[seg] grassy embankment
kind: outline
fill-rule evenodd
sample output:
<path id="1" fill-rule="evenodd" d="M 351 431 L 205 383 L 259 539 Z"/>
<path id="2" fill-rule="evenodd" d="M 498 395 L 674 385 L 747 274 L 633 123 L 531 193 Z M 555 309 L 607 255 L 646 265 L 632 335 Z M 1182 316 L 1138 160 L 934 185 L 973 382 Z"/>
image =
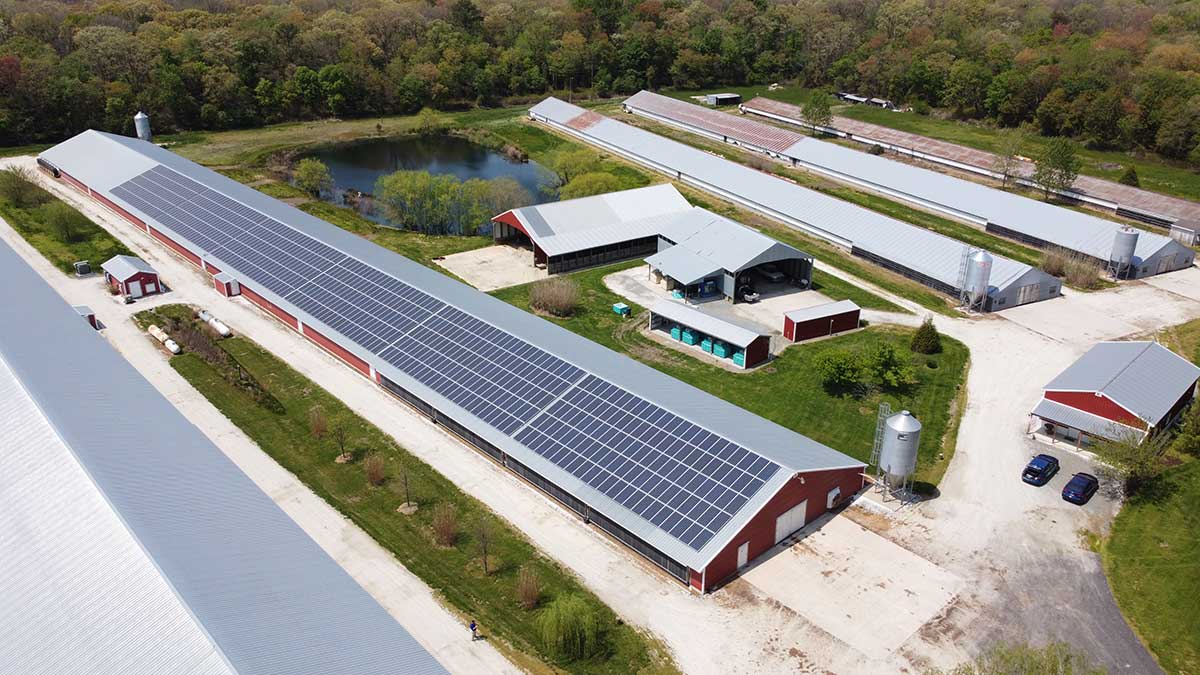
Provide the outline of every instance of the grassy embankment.
<path id="1" fill-rule="evenodd" d="M 1118 604 L 1129 623 L 1168 673 L 1200 673 L 1200 536 L 1200 460 L 1182 455 L 1183 463 L 1167 470 L 1154 486 L 1130 498 L 1116 518 L 1110 535 L 1100 548 L 1107 576 Z M 1165 346 L 1200 363 L 1200 319 L 1160 331 L 1156 337 Z"/>
<path id="2" fill-rule="evenodd" d="M 227 380 L 219 369 L 190 351 L 171 358 L 171 366 L 283 467 L 365 531 L 443 598 L 443 602 L 468 621 L 474 617 L 486 636 L 520 666 L 534 673 L 671 673 L 676 671 L 660 645 L 624 623 L 568 571 L 542 556 L 522 534 L 361 417 L 328 392 L 246 338 L 236 337 L 215 342 L 282 405 L 283 413 L 269 411 Z M 555 656 L 542 646 L 537 620 L 540 611 L 557 598 L 569 595 L 581 597 L 601 625 L 599 650 L 591 657 L 573 661 Z M 449 547 L 435 543 L 432 516 L 447 505 L 455 510 L 458 525 L 456 541 Z M 518 577 L 523 567 L 534 571 L 541 583 L 538 607 L 527 611 L 518 604 Z M 139 314 L 139 323 L 163 323 L 166 316 L 187 319 L 191 311 L 179 306 L 168 306 Z M 384 459 L 386 481 L 380 486 L 370 485 L 365 474 L 365 458 L 376 452 Z M 484 574 L 478 547 L 477 524 L 483 520 L 490 524 L 489 574 Z M 346 448 L 354 454 L 354 460 L 343 465 L 333 461 L 340 452 L 334 438 L 339 427 L 347 431 Z M 310 411 L 316 407 L 323 412 L 329 431 L 319 440 L 311 434 Z M 406 498 L 403 475 L 407 474 L 409 493 L 420 508 L 411 516 L 396 512 Z"/>
<path id="3" fill-rule="evenodd" d="M 56 267 L 68 274 L 74 274 L 73 262 L 87 260 L 97 271 L 100 265 L 114 255 L 131 253 L 124 245 L 102 228 L 70 206 L 39 186 L 9 173 L 2 180 L 17 182 L 23 193 L 19 204 L 0 196 L 0 216 Z"/>
<path id="4" fill-rule="evenodd" d="M 623 263 L 570 274 L 580 287 L 580 301 L 576 313 L 568 319 L 546 318 L 604 346 L 627 354 L 667 374 L 861 460 L 868 461 L 873 441 L 878 404 L 886 400 L 895 409 L 909 409 L 924 423 L 916 481 L 936 486 L 949 462 L 955 442 L 961 386 L 964 381 L 969 351 L 960 343 L 943 336 L 943 353 L 930 356 L 911 354 L 908 345 L 913 329 L 876 326 L 831 340 L 790 347 L 769 364 L 746 373 L 732 372 L 655 342 L 639 332 L 645 321 L 644 309 L 632 304 L 634 318 L 622 319 L 610 311 L 613 302 L 627 301 L 604 286 L 602 277 L 638 263 Z M 918 383 L 897 391 L 875 392 L 861 399 L 827 393 L 813 371 L 816 360 L 828 350 L 841 349 L 865 352 L 882 343 L 889 343 L 910 357 Z M 494 296 L 530 312 L 530 284 L 494 291 Z"/>
<path id="5" fill-rule="evenodd" d="M 1136 169 L 1142 188 L 1194 200 L 1200 197 L 1200 174 L 1182 163 L 1174 162 L 1152 154 L 1135 154 L 1126 152 L 1093 150 L 1077 145 L 1078 155 L 1082 161 L 1081 173 L 1114 181 L 1118 180 L 1126 165 L 1132 164 Z M 864 105 L 838 106 L 834 114 L 992 152 L 998 151 L 1001 143 L 1001 130 L 992 126 L 966 123 L 910 113 L 901 113 Z M 1050 139 L 1031 134 L 1022 154 L 1029 157 L 1038 156 Z"/>

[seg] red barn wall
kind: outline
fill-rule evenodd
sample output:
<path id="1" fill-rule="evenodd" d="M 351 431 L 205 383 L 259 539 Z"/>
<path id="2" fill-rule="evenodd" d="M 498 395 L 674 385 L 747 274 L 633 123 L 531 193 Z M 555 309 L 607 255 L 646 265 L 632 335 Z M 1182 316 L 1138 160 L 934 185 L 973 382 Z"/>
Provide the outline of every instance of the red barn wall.
<path id="1" fill-rule="evenodd" d="M 147 227 L 146 223 L 133 215 L 98 192 L 90 192 L 92 197 L 103 204 L 107 207 L 120 215 L 129 222 L 138 226 L 141 230 L 146 231 Z"/>
<path id="2" fill-rule="evenodd" d="M 302 331 L 305 336 L 321 347 L 366 376 L 370 378 L 370 366 L 364 361 L 328 338 L 310 326 L 305 324 Z"/>
<path id="3" fill-rule="evenodd" d="M 221 270 L 207 261 L 204 261 L 204 268 L 209 274 L 214 275 L 220 274 Z"/>
<path id="4" fill-rule="evenodd" d="M 802 474 L 804 483 L 794 476 L 751 520 L 712 561 L 705 571 L 706 590 L 710 590 L 737 572 L 737 548 L 749 540 L 749 562 L 775 546 L 775 527 L 778 516 L 807 499 L 805 523 L 811 523 L 826 511 L 826 494 L 835 487 L 841 487 L 841 499 L 846 500 L 857 492 L 863 485 L 863 467 L 851 468 Z"/>
<path id="5" fill-rule="evenodd" d="M 769 336 L 761 336 L 756 339 L 746 348 L 745 359 L 745 367 L 749 368 L 767 359 L 769 355 L 769 346 L 770 340 Z"/>
<path id="6" fill-rule="evenodd" d="M 784 334 L 786 338 L 795 342 L 829 335 L 832 321 L 832 330 L 834 334 L 858 328 L 860 317 L 860 310 L 854 310 L 832 316 L 813 319 L 796 323 L 785 317 Z"/>
<path id="7" fill-rule="evenodd" d="M 199 257 L 186 248 L 155 228 L 150 226 L 149 231 L 151 235 L 163 243 L 197 267 L 201 267 L 201 261 Z"/>
<path id="8" fill-rule="evenodd" d="M 144 295 L 149 295 L 158 293 L 162 291 L 161 285 L 156 274 L 140 272 L 123 281 L 123 292 L 129 293 L 129 284 L 134 281 L 140 282 Z"/>
<path id="9" fill-rule="evenodd" d="M 1110 420 L 1141 429 L 1146 429 L 1147 425 L 1135 415 L 1105 396 L 1090 392 L 1044 391 L 1045 398 Z"/>
<path id="10" fill-rule="evenodd" d="M 295 317 L 290 314 L 273 303 L 242 284 L 241 289 L 242 295 L 255 304 L 271 313 L 295 330 L 299 330 L 299 325 Z"/>

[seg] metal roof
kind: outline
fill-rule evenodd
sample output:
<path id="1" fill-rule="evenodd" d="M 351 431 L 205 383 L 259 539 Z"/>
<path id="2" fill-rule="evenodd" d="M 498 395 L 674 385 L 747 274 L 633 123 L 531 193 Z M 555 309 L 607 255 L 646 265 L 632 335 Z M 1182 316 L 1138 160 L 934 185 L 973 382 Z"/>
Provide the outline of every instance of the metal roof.
<path id="1" fill-rule="evenodd" d="M 554 256 L 657 235 L 663 223 L 669 221 L 674 215 L 688 211 L 692 208 L 672 184 L 665 183 L 657 185 L 557 202 L 518 208 L 510 211 L 525 227 L 528 234 L 547 255 Z"/>
<path id="2" fill-rule="evenodd" d="M 305 673 L 440 673 L 445 671 L 421 646 L 293 521 L 96 332 L 80 321 L 75 313 L 8 245 L 0 245 L 0 263 L 11 277 L 0 289 L 0 357 L 113 514 L 233 671 L 261 675 Z M 119 619 L 129 604 L 152 599 L 154 581 L 132 588 L 134 569 L 102 568 L 110 584 L 91 611 L 113 617 L 72 640 L 42 642 L 48 651 L 148 649 L 147 641 L 156 642 L 165 660 L 148 669 L 157 672 L 170 669 L 166 658 L 186 646 L 192 655 L 204 648 L 180 619 L 166 625 L 137 624 L 142 635 L 132 636 Z M 6 547 L 0 621 L 40 621 L 37 597 L 23 595 L 9 563 L 14 552 Z M 51 537 L 59 530 L 76 532 L 72 500 L 60 498 L 39 518 L 40 536 Z M 32 565 L 38 555 L 53 558 L 79 556 L 81 551 L 60 547 L 52 551 L 19 552 Z M 40 654 L 21 652 L 30 668 L 8 662 L 4 670 L 35 673 Z M 119 173 L 125 164 L 110 144 L 104 162 Z M 117 537 L 98 559 L 121 554 L 121 537 Z M 170 611 L 170 604 L 158 593 L 158 611 Z M 14 493 L 0 490 L 0 499 L 21 501 Z M 57 473 L 49 483 L 60 491 L 63 476 Z M 141 642 L 118 643 L 123 637 L 140 637 Z M 131 661 L 129 672 L 146 672 Z M 17 504 L 4 505 L 6 517 Z M 95 539 L 88 548 L 106 545 Z M 197 667 L 211 662 L 194 658 Z"/>
<path id="3" fill-rule="evenodd" d="M 656 117 L 662 117 L 696 126 L 728 139 L 751 144 L 774 151 L 784 151 L 804 137 L 795 132 L 722 112 L 709 108 L 705 108 L 649 91 L 643 90 L 623 101 L 625 107 Z"/>
<path id="4" fill-rule="evenodd" d="M 814 235 L 846 247 L 851 246 L 903 266 L 953 288 L 958 288 L 960 266 L 967 246 L 961 242 L 809 189 L 639 128 L 587 112 L 583 108 L 549 97 L 531 108 L 530 114 L 550 121 L 581 135 L 598 145 L 638 158 L 685 181 L 692 180 L 713 186 L 736 201 L 748 202 Z M 1045 277 L 1048 282 L 1058 285 L 1053 279 L 1024 264 L 993 253 L 994 259 L 989 294 L 1000 293 L 1032 271 Z M 579 124 L 574 121 L 586 115 L 587 124 Z"/>
<path id="5" fill-rule="evenodd" d="M 0 437 L 4 437 L 4 470 L 0 472 L 0 540 L 5 554 L 0 569 L 0 596 L 5 598 L 0 620 L 0 670 L 11 673 L 88 673 L 94 675 L 157 673 L 165 675 L 227 675 L 235 672 L 126 528 L 22 386 L 16 375 L 0 356 Z"/>
<path id="6" fill-rule="evenodd" d="M 863 466 L 863 463 L 604 347 L 295 208 L 145 141 L 89 130 L 42 153 L 42 157 L 143 220 L 150 222 L 246 283 L 254 282 L 254 271 L 234 268 L 112 192 L 112 188 L 161 164 L 426 293 L 640 397 L 787 469 L 776 473 L 698 553 L 649 522 L 413 378 L 342 336 L 338 331 L 259 284 L 253 290 L 328 336 L 338 336 L 341 347 L 374 365 L 376 370 L 460 421 L 480 437 L 504 451 L 671 558 L 695 569 L 702 569 L 795 473 Z M 91 160 L 98 155 L 106 158 L 103 165 Z"/>
<path id="7" fill-rule="evenodd" d="M 140 273 L 156 274 L 156 272 L 149 264 L 137 257 L 125 255 L 117 255 L 102 264 L 102 269 L 109 274 L 120 281 L 124 281 Z"/>
<path id="8" fill-rule="evenodd" d="M 1121 440 L 1128 435 L 1145 436 L 1145 431 L 1116 422 L 1061 403 L 1046 399 L 1042 399 L 1031 413 L 1045 420 L 1079 430 L 1094 436 L 1115 440 Z"/>
<path id="9" fill-rule="evenodd" d="M 760 337 L 767 334 L 759 329 L 714 316 L 690 305 L 661 297 L 651 308 L 652 313 L 693 328 L 704 334 L 709 335 L 743 349 Z"/>
<path id="10" fill-rule="evenodd" d="M 721 266 L 684 246 L 673 246 L 646 258 L 645 262 L 651 267 L 656 269 L 680 283 L 686 285 L 695 284 L 707 278 L 721 274 Z"/>
<path id="11" fill-rule="evenodd" d="M 1194 387 L 1200 376 L 1200 368 L 1157 343 L 1149 341 L 1131 341 L 1127 342 L 1102 342 L 1095 345 L 1074 363 L 1043 387 L 1048 391 L 1100 392 L 1150 425 L 1158 424 L 1187 390 Z"/>
<path id="12" fill-rule="evenodd" d="M 84 305 L 76 305 L 71 307 L 76 311 L 78 315 L 85 317 L 89 317 L 94 315 L 94 311 L 88 306 Z"/>
<path id="13" fill-rule="evenodd" d="M 719 268 L 735 273 L 760 264 L 794 258 L 813 259 L 809 255 L 734 221 L 699 207 L 695 207 L 677 216 L 664 225 L 660 234 L 679 246 L 685 247 L 702 257 L 715 263 Z"/>
<path id="14" fill-rule="evenodd" d="M 785 312 L 784 316 L 796 323 L 814 319 L 829 317 L 853 311 L 860 310 L 859 306 L 851 300 L 842 300 Z"/>

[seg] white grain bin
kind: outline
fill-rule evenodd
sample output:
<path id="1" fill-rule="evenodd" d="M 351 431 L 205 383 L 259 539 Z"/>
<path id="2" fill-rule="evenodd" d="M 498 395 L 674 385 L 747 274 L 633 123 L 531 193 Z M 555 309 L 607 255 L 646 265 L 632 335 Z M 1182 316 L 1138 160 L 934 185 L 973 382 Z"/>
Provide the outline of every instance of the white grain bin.
<path id="1" fill-rule="evenodd" d="M 1111 268 L 1117 277 L 1125 276 L 1126 271 L 1132 266 L 1140 232 L 1130 227 L 1124 226 L 1117 230 L 1114 239 L 1110 262 Z"/>
<path id="2" fill-rule="evenodd" d="M 965 289 L 968 293 L 969 301 L 972 306 L 981 306 L 986 298 L 988 291 L 991 271 L 993 264 L 993 257 L 987 252 L 983 250 L 977 250 L 968 260 L 966 275 L 966 285 Z"/>
<path id="3" fill-rule="evenodd" d="M 140 110 L 134 117 L 135 127 L 137 138 L 148 142 L 152 142 L 152 139 L 149 116 Z"/>
<path id="4" fill-rule="evenodd" d="M 922 425 L 909 411 L 904 410 L 886 419 L 880 454 L 879 466 L 889 486 L 899 487 L 911 476 L 915 469 Z"/>

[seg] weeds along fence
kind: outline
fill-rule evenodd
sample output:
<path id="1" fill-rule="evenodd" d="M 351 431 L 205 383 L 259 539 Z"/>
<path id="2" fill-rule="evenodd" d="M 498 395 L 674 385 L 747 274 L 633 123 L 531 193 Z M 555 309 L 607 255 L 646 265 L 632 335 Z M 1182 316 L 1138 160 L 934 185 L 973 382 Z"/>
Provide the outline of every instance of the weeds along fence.
<path id="1" fill-rule="evenodd" d="M 255 378 L 241 364 L 233 355 L 218 346 L 210 335 L 190 321 L 182 321 L 174 317 L 167 317 L 165 323 L 169 331 L 182 346 L 186 350 L 196 355 L 210 365 L 229 383 L 248 394 L 257 404 L 274 413 L 281 414 L 285 412 L 283 405 Z"/>

